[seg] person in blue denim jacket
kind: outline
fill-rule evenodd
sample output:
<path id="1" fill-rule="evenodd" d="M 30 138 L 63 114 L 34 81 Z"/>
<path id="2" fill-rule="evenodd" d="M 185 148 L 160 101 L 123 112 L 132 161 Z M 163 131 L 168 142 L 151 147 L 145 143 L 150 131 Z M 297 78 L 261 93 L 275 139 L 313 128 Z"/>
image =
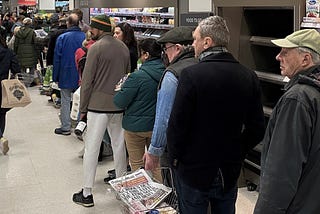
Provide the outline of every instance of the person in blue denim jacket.
<path id="1" fill-rule="evenodd" d="M 158 166 L 160 158 L 161 156 L 160 166 L 168 166 L 166 155 L 166 131 L 168 124 L 168 122 L 175 97 L 180 72 L 186 67 L 198 63 L 194 56 L 194 51 L 191 45 L 193 41 L 192 32 L 195 29 L 191 27 L 179 26 L 167 32 L 157 40 L 162 45 L 163 51 L 163 58 L 167 59 L 168 65 L 160 82 L 157 96 L 156 115 L 150 147 L 144 156 L 145 162 L 145 170 L 152 170 Z"/>

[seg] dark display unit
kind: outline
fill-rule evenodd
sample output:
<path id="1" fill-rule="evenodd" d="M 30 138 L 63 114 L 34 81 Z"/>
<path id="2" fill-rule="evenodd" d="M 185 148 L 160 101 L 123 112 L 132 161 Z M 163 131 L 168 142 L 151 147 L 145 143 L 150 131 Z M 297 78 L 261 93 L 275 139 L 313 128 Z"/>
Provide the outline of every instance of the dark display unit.
<path id="1" fill-rule="evenodd" d="M 300 24 L 305 13 L 305 1 L 299 0 L 265 1 L 239 0 L 214 0 L 216 14 L 225 18 L 229 27 L 231 34 L 231 40 L 228 48 L 237 59 L 243 64 L 256 72 L 260 80 L 262 91 L 262 100 L 264 107 L 264 112 L 267 126 L 267 124 L 273 108 L 283 93 L 283 88 L 288 79 L 280 75 L 280 64 L 275 58 L 281 49 L 271 43 L 271 39 L 283 38 L 289 34 L 300 29 Z M 243 174 L 240 178 L 240 185 L 247 185 L 249 190 L 253 190 L 259 184 L 260 166 L 260 153 L 263 145 L 260 143 L 249 153 L 244 162 Z"/>

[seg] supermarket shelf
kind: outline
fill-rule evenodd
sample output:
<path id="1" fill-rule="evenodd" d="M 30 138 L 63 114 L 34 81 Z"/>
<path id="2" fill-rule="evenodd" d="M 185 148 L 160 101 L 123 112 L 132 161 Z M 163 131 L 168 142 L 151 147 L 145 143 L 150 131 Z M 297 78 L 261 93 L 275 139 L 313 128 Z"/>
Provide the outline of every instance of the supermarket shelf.
<path id="1" fill-rule="evenodd" d="M 253 35 L 250 39 L 250 41 L 252 44 L 257 45 L 266 46 L 275 47 L 275 45 L 270 41 L 277 38 L 266 37 L 254 36 Z"/>
<path id="2" fill-rule="evenodd" d="M 319 28 L 320 30 L 320 23 L 318 22 L 302 22 L 301 25 L 302 28 Z"/>
<path id="3" fill-rule="evenodd" d="M 141 28 L 145 28 L 160 29 L 170 30 L 170 29 L 174 28 L 174 25 L 163 24 L 159 24 L 139 23 L 129 22 L 132 27 Z"/>
<path id="4" fill-rule="evenodd" d="M 135 35 L 138 40 L 146 39 L 147 38 L 152 38 L 157 39 L 161 36 L 159 35 L 141 35 L 137 34 Z"/>
<path id="5" fill-rule="evenodd" d="M 263 106 L 264 115 L 268 117 L 270 117 L 270 116 L 272 113 L 272 108 L 265 106 Z"/>
<path id="6" fill-rule="evenodd" d="M 259 170 L 261 170 L 261 166 L 260 166 L 257 164 L 247 159 L 244 160 L 245 163 L 250 165 L 251 166 Z"/>
<path id="7" fill-rule="evenodd" d="M 280 75 L 272 73 L 257 71 L 255 71 L 255 72 L 259 78 L 259 79 L 267 82 L 274 83 L 281 85 L 285 85 L 287 82 L 287 78 L 284 77 Z"/>
<path id="8" fill-rule="evenodd" d="M 166 13 L 154 13 L 138 12 L 106 12 L 107 15 L 112 16 L 123 16 L 121 17 L 125 16 L 129 17 L 142 16 L 150 16 L 154 17 L 169 18 L 174 18 L 174 14 Z"/>

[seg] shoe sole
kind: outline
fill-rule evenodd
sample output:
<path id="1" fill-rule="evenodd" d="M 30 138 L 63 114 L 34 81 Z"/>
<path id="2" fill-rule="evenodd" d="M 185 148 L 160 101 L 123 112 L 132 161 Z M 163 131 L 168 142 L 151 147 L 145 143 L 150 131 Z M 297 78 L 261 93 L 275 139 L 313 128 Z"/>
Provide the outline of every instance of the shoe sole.
<path id="1" fill-rule="evenodd" d="M 8 141 L 9 140 L 7 140 L 3 142 L 3 149 L 2 150 L 4 151 L 2 151 L 5 156 L 9 150 Z"/>
<path id="2" fill-rule="evenodd" d="M 63 132 L 61 133 L 53 132 L 58 135 L 62 135 L 66 136 L 71 135 L 71 132 Z"/>
<path id="3" fill-rule="evenodd" d="M 61 133 L 56 133 L 54 134 L 66 136 L 71 135 L 71 133 L 65 133 L 67 134 Z"/>
<path id="4" fill-rule="evenodd" d="M 93 207 L 94 205 L 94 203 L 88 204 L 81 203 L 79 202 L 75 202 L 75 201 L 73 202 L 79 205 L 81 205 L 85 207 Z"/>

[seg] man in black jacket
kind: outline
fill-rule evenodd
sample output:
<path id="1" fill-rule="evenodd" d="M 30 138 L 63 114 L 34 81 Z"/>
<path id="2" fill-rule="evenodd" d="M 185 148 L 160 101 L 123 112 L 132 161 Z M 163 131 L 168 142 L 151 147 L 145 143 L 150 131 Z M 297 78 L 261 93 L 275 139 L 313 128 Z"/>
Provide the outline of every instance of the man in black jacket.
<path id="1" fill-rule="evenodd" d="M 229 42 L 230 35 L 225 20 L 218 16 L 211 16 L 201 21 L 193 33 L 195 56 L 199 58 L 200 62 L 184 69 L 180 76 L 176 95 L 168 126 L 167 141 L 170 163 L 174 169 L 177 178 L 175 183 L 179 201 L 179 209 L 182 214 L 206 214 L 210 202 L 211 208 L 211 213 L 218 213 L 228 214 L 235 213 L 235 204 L 237 196 L 237 183 L 243 159 L 248 151 L 260 142 L 264 133 L 264 119 L 259 82 L 255 73 L 242 65 L 225 49 Z"/>
<path id="2" fill-rule="evenodd" d="M 48 40 L 48 47 L 46 59 L 47 60 L 46 63 L 47 66 L 53 65 L 54 51 L 55 45 L 58 37 L 65 32 L 67 28 L 66 19 L 67 18 L 63 18 L 59 19 L 58 14 L 53 14 L 50 20 L 50 21 L 52 25 L 51 26 L 50 30 L 46 39 Z"/>
<path id="3" fill-rule="evenodd" d="M 318 214 L 320 211 L 320 205 L 316 199 L 320 191 L 320 185 L 319 181 L 320 175 L 320 99 L 320 34 L 314 29 L 304 29 L 293 33 L 282 39 L 271 40 L 274 44 L 282 48 L 280 52 L 276 57 L 280 64 L 281 75 L 289 77 L 290 80 L 285 87 L 285 92 L 278 102 L 273 111 L 269 121 L 263 141 L 263 147 L 261 157 L 261 172 L 259 196 L 254 213 L 257 214 L 285 214 L 297 213 Z"/>

